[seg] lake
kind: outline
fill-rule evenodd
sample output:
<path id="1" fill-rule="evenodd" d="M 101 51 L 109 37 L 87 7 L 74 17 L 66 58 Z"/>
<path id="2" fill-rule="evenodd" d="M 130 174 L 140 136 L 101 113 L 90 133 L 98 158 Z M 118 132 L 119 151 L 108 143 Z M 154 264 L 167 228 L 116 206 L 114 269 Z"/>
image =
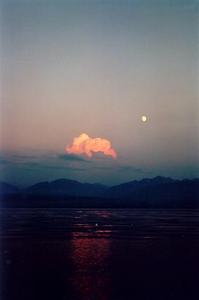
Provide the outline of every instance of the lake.
<path id="1" fill-rule="evenodd" d="M 0 251 L 1 279 L 0 300 L 37 300 L 41 299 L 48 300 L 111 300 L 156 300 L 183 299 L 190 300 L 199 298 L 199 210 L 151 209 L 50 209 L 45 208 L 35 209 L 0 209 L 1 226 L 0 231 L 1 244 Z"/>

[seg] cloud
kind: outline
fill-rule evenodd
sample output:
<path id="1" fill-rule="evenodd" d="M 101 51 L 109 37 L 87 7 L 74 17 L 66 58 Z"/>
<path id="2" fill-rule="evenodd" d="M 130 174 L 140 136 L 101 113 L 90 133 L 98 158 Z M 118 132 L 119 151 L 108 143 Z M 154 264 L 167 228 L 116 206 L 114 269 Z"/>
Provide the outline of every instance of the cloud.
<path id="1" fill-rule="evenodd" d="M 70 154 L 69 154 L 65 153 L 67 154 L 62 154 L 58 155 L 58 158 L 63 160 L 70 161 L 77 161 L 86 162 L 90 162 L 89 160 L 82 157 L 78 155 Z"/>
<path id="2" fill-rule="evenodd" d="M 83 168 L 75 167 L 71 166 L 73 167 L 66 166 L 68 167 L 59 166 L 51 165 L 39 164 L 41 165 L 37 165 L 42 169 L 57 170 L 57 171 L 62 170 L 75 172 L 78 171 L 85 171 L 85 169 Z"/>
<path id="3" fill-rule="evenodd" d="M 109 171 L 112 170 L 110 171 L 125 173 L 145 173 L 145 171 L 140 168 L 132 166 L 118 166 L 110 165 L 108 166 L 96 165 L 91 167 L 93 168 L 93 169 Z"/>
<path id="4" fill-rule="evenodd" d="M 132 166 L 120 166 L 119 168 L 118 166 L 118 171 L 125 172 L 132 172 L 139 173 L 143 173 L 143 170 L 140 168 Z"/>
<path id="5" fill-rule="evenodd" d="M 101 152 L 102 153 L 106 156 L 111 156 L 112 158 L 116 158 L 117 156 L 116 151 L 112 148 L 111 143 L 109 140 L 101 138 L 92 138 L 87 135 L 88 134 L 82 133 L 79 137 L 75 137 L 73 140 L 72 144 L 68 145 L 65 149 L 66 153 L 78 155 L 83 154 L 91 158 L 93 155 L 93 153 Z"/>
<path id="6" fill-rule="evenodd" d="M 10 161 L 2 158 L 0 158 L 0 163 L 1 165 L 5 165 L 10 163 Z"/>
<path id="7" fill-rule="evenodd" d="M 37 161 L 43 157 L 45 158 L 49 157 L 46 154 L 42 156 L 37 154 L 37 155 L 20 154 L 16 153 L 10 153 L 6 154 L 0 154 L 0 163 L 2 162 L 7 163 L 14 164 L 12 163 L 21 164 L 26 163 L 28 160 L 28 162 L 33 161 Z M 50 157 L 51 159 L 51 156 Z"/>

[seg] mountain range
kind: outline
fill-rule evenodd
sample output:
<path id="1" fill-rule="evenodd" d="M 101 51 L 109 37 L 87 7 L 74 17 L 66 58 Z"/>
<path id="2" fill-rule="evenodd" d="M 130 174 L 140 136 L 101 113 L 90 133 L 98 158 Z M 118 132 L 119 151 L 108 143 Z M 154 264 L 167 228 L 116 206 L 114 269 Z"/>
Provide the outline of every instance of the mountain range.
<path id="1" fill-rule="evenodd" d="M 1 205 L 14 207 L 19 206 L 30 207 L 34 206 L 43 207 L 49 206 L 64 207 L 149 207 L 183 207 L 199 207 L 199 179 L 192 179 L 176 180 L 166 177 L 159 176 L 154 178 L 147 178 L 139 181 L 135 180 L 110 187 L 101 184 L 81 183 L 77 181 L 68 179 L 60 179 L 49 182 L 40 182 L 24 189 L 20 189 L 13 185 L 4 182 L 0 182 L 0 193 Z"/>

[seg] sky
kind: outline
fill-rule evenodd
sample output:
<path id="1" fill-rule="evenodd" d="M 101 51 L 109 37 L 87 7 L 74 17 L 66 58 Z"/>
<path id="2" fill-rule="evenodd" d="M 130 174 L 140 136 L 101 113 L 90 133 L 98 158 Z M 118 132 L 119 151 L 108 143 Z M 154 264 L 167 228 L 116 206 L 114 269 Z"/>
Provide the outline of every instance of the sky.
<path id="1" fill-rule="evenodd" d="M 58 178 L 70 178 L 86 182 L 99 182 L 111 185 L 127 181 L 160 175 L 176 178 L 191 178 L 199 176 L 199 73 L 199 29 L 198 16 L 199 4 L 197 0 L 88 0 L 1 0 L 0 61 L 0 81 L 1 85 L 0 106 L 0 180 L 24 186 L 40 181 L 51 180 Z M 82 132 L 92 138 L 106 139 L 117 154 L 116 158 L 95 152 L 90 158 L 83 153 L 79 155 L 67 153 L 66 149 Z M 143 123 L 141 119 L 142 114 L 147 116 L 147 122 Z"/>

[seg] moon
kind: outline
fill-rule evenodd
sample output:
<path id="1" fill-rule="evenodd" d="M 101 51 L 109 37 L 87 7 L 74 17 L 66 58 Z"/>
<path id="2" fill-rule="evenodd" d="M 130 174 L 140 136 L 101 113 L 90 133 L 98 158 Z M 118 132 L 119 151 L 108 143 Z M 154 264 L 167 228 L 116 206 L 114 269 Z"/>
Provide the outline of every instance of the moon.
<path id="1" fill-rule="evenodd" d="M 147 122 L 148 119 L 146 115 L 142 115 L 141 118 L 141 120 L 143 123 Z"/>

